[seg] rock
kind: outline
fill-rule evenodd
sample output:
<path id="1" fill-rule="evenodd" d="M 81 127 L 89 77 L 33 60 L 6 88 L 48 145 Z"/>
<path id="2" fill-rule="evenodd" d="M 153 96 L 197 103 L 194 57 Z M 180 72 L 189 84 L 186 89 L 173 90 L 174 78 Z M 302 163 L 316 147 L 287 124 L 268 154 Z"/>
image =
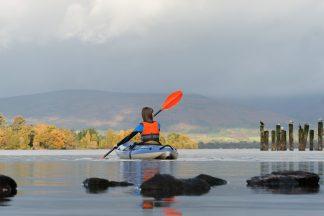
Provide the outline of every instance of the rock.
<path id="1" fill-rule="evenodd" d="M 11 197 L 17 194 L 17 185 L 15 181 L 11 178 L 7 176 L 3 175 L 0 175 L 0 196 L 1 198 L 6 197 Z"/>
<path id="2" fill-rule="evenodd" d="M 157 174 L 141 184 L 140 189 L 141 187 L 141 193 L 145 196 L 160 197 L 157 195 L 161 195 L 161 197 L 165 197 L 177 195 L 184 193 L 184 185 L 182 181 L 173 177 L 173 176 L 165 174 Z"/>
<path id="3" fill-rule="evenodd" d="M 216 178 L 215 177 L 204 174 L 201 174 L 196 177 L 197 178 L 204 180 L 211 186 L 215 186 L 227 184 L 227 182 L 226 181 L 222 179 Z"/>
<path id="4" fill-rule="evenodd" d="M 318 192 L 319 185 L 318 183 L 320 178 L 317 174 L 308 172 L 300 171 L 280 171 L 278 172 L 274 172 L 266 175 L 253 177 L 249 180 L 247 180 L 247 186 L 255 188 L 265 188 L 275 193 L 285 193 L 292 194 L 309 193 L 313 193 Z"/>
<path id="5" fill-rule="evenodd" d="M 89 193 L 96 193 L 103 192 L 109 188 L 110 187 L 115 187 L 119 186 L 121 187 L 132 186 L 133 184 L 126 182 L 122 182 L 110 181 L 106 179 L 96 178 L 89 178 L 83 181 L 84 188 L 85 187 Z"/>
<path id="6" fill-rule="evenodd" d="M 158 198 L 165 197 L 170 197 L 180 195 L 201 195 L 206 193 L 210 190 L 211 186 L 217 185 L 226 184 L 226 181 L 219 179 L 206 175 L 200 175 L 194 178 L 184 179 L 178 179 L 170 175 L 166 174 L 157 174 L 150 179 L 146 181 L 140 186 L 142 195 L 147 196 Z"/>

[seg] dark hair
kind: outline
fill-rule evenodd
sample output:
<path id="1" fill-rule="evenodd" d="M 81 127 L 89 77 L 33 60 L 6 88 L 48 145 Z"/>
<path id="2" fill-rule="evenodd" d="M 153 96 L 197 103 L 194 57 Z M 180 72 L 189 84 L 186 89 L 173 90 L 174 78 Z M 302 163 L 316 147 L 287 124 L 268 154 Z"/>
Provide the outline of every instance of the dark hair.
<path id="1" fill-rule="evenodd" d="M 142 110 L 142 117 L 144 122 L 147 122 L 152 123 L 153 121 L 153 112 L 154 112 L 152 108 L 148 107 L 144 107 Z"/>

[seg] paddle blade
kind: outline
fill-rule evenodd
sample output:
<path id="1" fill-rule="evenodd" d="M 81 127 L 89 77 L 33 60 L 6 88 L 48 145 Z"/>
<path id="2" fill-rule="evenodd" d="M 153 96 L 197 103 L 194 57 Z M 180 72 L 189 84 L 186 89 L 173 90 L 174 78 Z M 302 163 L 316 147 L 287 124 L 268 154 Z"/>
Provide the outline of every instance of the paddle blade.
<path id="1" fill-rule="evenodd" d="M 172 108 L 178 104 L 181 100 L 183 96 L 183 92 L 181 90 L 177 90 L 179 91 L 176 91 L 172 93 L 167 97 L 162 106 L 162 110 L 167 110 Z"/>

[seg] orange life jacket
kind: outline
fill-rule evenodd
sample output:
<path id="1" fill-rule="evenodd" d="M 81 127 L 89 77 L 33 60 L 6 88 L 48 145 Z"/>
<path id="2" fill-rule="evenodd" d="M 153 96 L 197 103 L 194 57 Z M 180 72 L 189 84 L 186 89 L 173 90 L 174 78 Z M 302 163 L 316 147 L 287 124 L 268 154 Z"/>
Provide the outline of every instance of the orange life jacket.
<path id="1" fill-rule="evenodd" d="M 141 134 L 142 142 L 146 142 L 153 141 L 159 142 L 159 136 L 160 132 L 159 130 L 159 126 L 158 122 L 155 121 L 151 123 L 147 122 L 142 122 L 143 128 L 143 130 Z"/>

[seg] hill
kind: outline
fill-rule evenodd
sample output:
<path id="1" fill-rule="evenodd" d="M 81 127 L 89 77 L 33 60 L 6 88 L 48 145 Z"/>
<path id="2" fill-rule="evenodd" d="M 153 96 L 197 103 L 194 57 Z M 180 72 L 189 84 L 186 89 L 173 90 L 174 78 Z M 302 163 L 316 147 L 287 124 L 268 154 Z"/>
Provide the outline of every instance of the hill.
<path id="1" fill-rule="evenodd" d="M 163 94 L 116 93 L 103 91 L 89 90 L 66 90 L 5 98 L 0 98 L 0 112 L 9 118 L 18 115 L 22 115 L 30 122 L 44 122 L 74 129 L 78 129 L 92 127 L 99 129 L 120 129 L 133 128 L 137 123 L 141 121 L 140 111 L 143 106 L 151 106 L 157 110 L 167 95 Z M 182 102 L 174 110 L 165 112 L 160 114 L 159 118 L 164 130 L 170 131 L 195 132 L 214 132 L 221 128 L 256 128 L 260 119 L 273 124 L 279 121 L 291 119 L 288 115 L 271 112 L 260 109 L 247 108 L 248 106 L 220 101 L 199 95 L 185 95 Z"/>
<path id="2" fill-rule="evenodd" d="M 324 109 L 323 111 L 324 103 L 324 96 L 320 94 L 310 94 L 308 95 L 290 96 L 274 97 L 260 98 L 246 99 L 242 99 L 228 100 L 227 102 L 235 102 L 243 106 L 252 107 L 255 109 L 262 110 L 266 109 L 279 114 L 286 116 L 291 116 L 291 118 L 297 120 L 301 123 L 305 122 L 314 123 L 319 119 L 324 118 Z"/>

